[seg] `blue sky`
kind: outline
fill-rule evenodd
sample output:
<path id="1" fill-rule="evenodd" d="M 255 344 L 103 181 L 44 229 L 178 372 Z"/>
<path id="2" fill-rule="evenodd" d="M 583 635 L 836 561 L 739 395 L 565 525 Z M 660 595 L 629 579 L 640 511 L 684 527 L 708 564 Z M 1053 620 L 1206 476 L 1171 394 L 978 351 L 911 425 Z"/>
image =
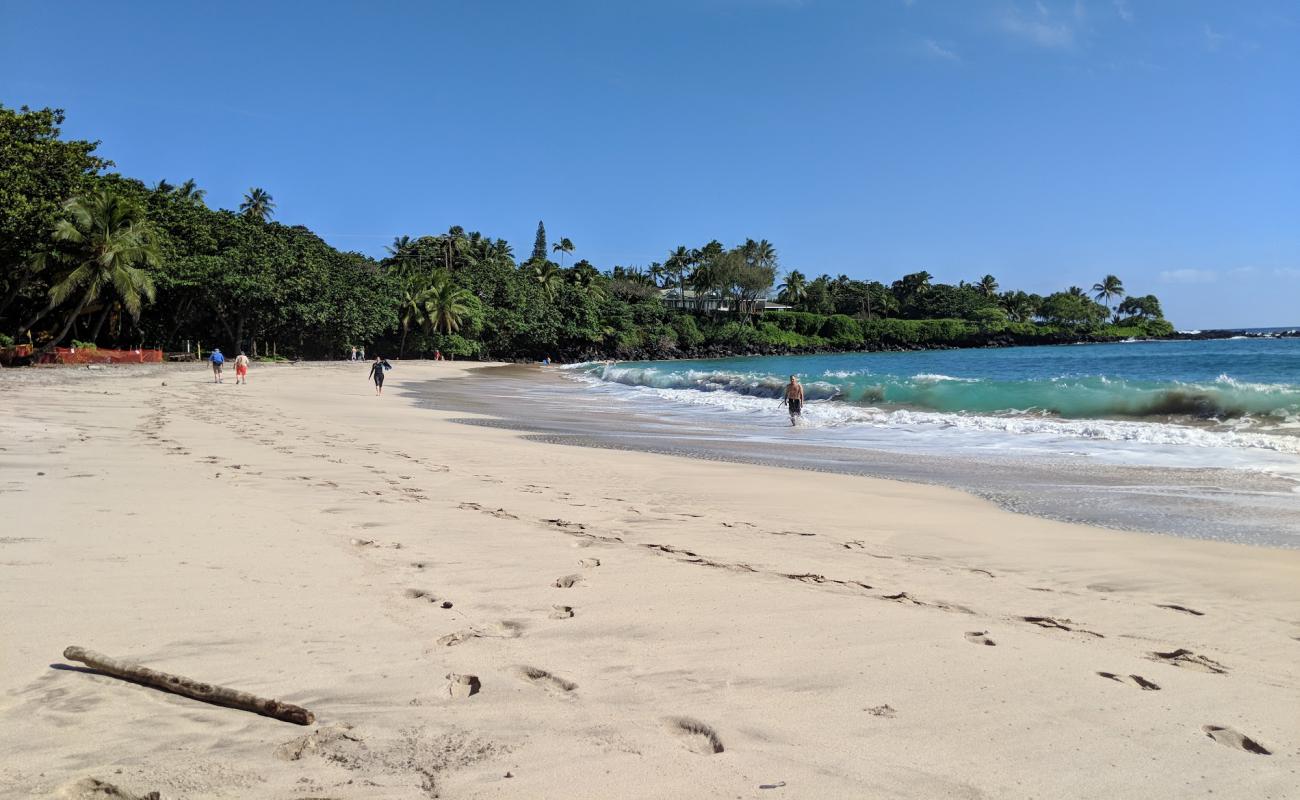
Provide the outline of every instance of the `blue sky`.
<path id="1" fill-rule="evenodd" d="M 251 185 L 272 192 L 281 222 L 307 224 L 337 246 L 379 255 L 395 235 L 434 233 L 456 224 L 508 239 L 526 254 L 538 218 L 600 267 L 657 261 L 674 245 L 766 237 L 777 245 L 784 267 L 887 280 L 921 268 L 948 282 L 992 272 L 1004 286 L 1043 292 L 1119 273 L 1132 293 L 1156 292 L 1180 327 L 1300 324 L 1300 7 L 1293 2 L 904 0 L 590 0 L 586 2 L 417 2 L 96 3 L 0 1 L 0 104 L 64 107 L 69 135 L 96 138 L 122 172 L 147 180 L 197 178 L 214 206 L 233 207 Z"/>

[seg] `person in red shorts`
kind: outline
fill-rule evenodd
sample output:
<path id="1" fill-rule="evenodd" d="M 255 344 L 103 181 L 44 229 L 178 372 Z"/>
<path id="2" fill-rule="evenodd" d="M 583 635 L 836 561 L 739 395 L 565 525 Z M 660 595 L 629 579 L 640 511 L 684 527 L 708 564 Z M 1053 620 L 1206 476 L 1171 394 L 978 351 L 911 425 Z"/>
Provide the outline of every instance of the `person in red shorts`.
<path id="1" fill-rule="evenodd" d="M 235 360 L 236 384 L 247 384 L 247 378 L 248 368 L 250 361 L 247 355 L 242 350 Z"/>

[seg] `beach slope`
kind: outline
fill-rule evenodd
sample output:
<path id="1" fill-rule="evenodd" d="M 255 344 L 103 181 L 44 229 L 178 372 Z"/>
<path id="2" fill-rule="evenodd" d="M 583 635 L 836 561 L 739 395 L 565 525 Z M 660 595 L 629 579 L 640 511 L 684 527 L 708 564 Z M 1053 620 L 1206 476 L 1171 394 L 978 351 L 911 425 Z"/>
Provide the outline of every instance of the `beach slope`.
<path id="1" fill-rule="evenodd" d="M 1012 514 L 959 491 L 890 481 L 533 442 L 507 430 L 459 424 L 402 392 L 430 379 L 473 378 L 460 364 L 398 363 L 380 399 L 354 364 L 254 367 L 249 386 L 213 385 L 202 366 L 0 372 L 0 608 L 0 797 L 103 797 L 102 781 L 129 795 L 171 798 L 679 797 L 1074 798 L 1298 797 L 1300 778 L 1300 553 L 1083 527 Z M 317 721 L 305 727 L 187 699 L 85 670 L 60 655 L 69 644 L 306 707 Z"/>

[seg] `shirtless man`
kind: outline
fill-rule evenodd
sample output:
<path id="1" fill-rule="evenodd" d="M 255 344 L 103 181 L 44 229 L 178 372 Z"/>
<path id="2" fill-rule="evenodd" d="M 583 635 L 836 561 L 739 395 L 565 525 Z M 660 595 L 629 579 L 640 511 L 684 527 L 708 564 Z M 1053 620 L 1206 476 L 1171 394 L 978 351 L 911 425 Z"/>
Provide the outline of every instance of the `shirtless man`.
<path id="1" fill-rule="evenodd" d="M 235 366 L 236 384 L 247 384 L 247 376 L 250 359 L 242 350 L 235 360 Z"/>
<path id="2" fill-rule="evenodd" d="M 804 390 L 796 375 L 790 375 L 790 381 L 785 388 L 783 396 L 783 403 L 788 406 L 789 413 L 792 426 L 796 425 L 796 420 L 801 414 L 804 401 Z"/>

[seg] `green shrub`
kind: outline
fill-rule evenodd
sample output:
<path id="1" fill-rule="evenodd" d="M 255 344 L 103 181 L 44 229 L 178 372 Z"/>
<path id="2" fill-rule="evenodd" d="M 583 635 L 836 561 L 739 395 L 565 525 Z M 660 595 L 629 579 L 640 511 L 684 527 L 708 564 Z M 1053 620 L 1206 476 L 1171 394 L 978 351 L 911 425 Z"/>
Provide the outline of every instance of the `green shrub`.
<path id="1" fill-rule="evenodd" d="M 818 334 L 836 347 L 857 348 L 863 344 L 863 328 L 857 321 L 847 315 L 837 314 L 826 318 Z"/>
<path id="2" fill-rule="evenodd" d="M 83 350 L 98 350 L 97 345 L 93 342 L 77 340 L 74 339 L 71 344 L 74 349 Z"/>
<path id="3" fill-rule="evenodd" d="M 6 348 L 14 346 L 14 341 L 13 337 L 7 334 L 0 333 L 0 348 Z"/>
<path id="4" fill-rule="evenodd" d="M 763 314 L 762 318 L 764 322 L 770 322 L 785 331 L 791 331 L 805 337 L 818 336 L 826 320 L 825 316 L 813 313 L 792 311 L 774 311 Z"/>
<path id="5" fill-rule="evenodd" d="M 699 346 L 706 340 L 693 316 L 685 315 L 679 315 L 672 321 L 672 325 L 677 335 L 677 343 L 683 348 L 694 348 Z"/>

